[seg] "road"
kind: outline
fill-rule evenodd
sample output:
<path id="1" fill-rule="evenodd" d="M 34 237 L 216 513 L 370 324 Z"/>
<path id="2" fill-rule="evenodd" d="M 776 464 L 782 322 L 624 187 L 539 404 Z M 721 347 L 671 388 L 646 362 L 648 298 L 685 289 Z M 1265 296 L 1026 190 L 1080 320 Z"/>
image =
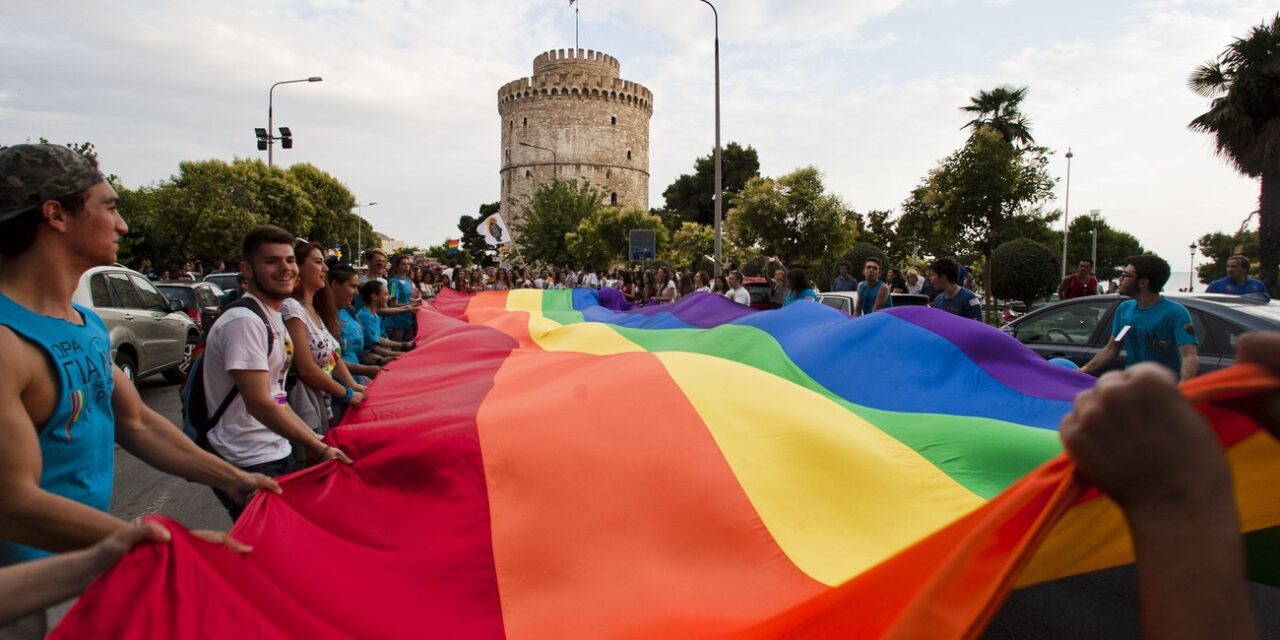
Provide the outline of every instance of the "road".
<path id="1" fill-rule="evenodd" d="M 1139 638 L 1138 606 L 1135 573 L 1132 567 L 1122 567 L 1057 581 L 1015 591 L 992 622 L 983 638 L 993 640 L 1041 638 L 1102 640 Z M 164 514 L 194 529 L 227 530 L 231 524 L 230 519 L 207 487 L 186 482 L 154 470 L 117 447 L 115 492 L 111 506 L 111 514 L 128 519 L 147 514 Z M 1280 589 L 1251 582 L 1251 596 L 1263 637 L 1280 640 Z M 142 399 L 149 406 L 176 423 L 180 420 L 180 406 L 176 386 L 156 376 L 139 382 Z"/>

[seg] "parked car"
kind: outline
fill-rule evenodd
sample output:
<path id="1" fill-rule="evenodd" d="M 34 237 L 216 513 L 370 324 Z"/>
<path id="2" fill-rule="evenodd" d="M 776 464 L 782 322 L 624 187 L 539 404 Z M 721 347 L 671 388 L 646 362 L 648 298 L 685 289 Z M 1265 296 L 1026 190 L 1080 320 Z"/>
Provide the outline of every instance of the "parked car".
<path id="1" fill-rule="evenodd" d="M 223 290 L 211 282 L 169 281 L 155 283 L 156 287 L 168 297 L 182 303 L 183 309 L 196 325 L 198 330 L 202 333 L 211 326 L 214 319 L 218 316 Z"/>
<path id="2" fill-rule="evenodd" d="M 181 381 L 190 365 L 189 360 L 200 335 L 195 324 L 184 312 L 181 304 L 166 297 L 144 276 L 133 270 L 117 265 L 90 269 L 82 277 L 72 299 L 76 303 L 93 309 L 103 320 L 110 334 L 110 349 L 112 361 L 122 369 L 131 381 L 160 372 L 171 381 Z"/>
<path id="3" fill-rule="evenodd" d="M 223 291 L 230 291 L 236 289 L 236 278 L 239 274 L 235 272 L 223 272 L 205 275 L 201 282 L 208 282 L 213 284 Z"/>
<path id="4" fill-rule="evenodd" d="M 1030 312 L 1005 325 L 1002 329 L 1046 359 L 1065 358 L 1080 366 L 1090 361 L 1111 338 L 1111 319 L 1119 303 L 1129 298 L 1116 295 L 1098 295 L 1071 299 L 1055 303 Z M 1234 365 L 1236 344 L 1241 334 L 1250 331 L 1280 331 L 1280 302 L 1251 297 L 1207 294 L 1167 294 L 1168 298 L 1188 308 L 1199 340 L 1200 374 Z M 1125 352 L 1122 348 L 1118 356 L 1099 373 L 1124 367 Z"/>

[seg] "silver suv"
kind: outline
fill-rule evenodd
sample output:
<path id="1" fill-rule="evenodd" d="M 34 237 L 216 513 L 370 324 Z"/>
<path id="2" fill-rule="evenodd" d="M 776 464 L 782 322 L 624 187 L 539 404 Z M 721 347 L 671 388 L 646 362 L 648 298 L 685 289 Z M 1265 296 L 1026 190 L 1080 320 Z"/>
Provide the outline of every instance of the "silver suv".
<path id="1" fill-rule="evenodd" d="M 172 301 L 157 290 L 146 277 L 130 269 L 118 265 L 90 269 L 83 275 L 73 296 L 73 302 L 93 309 L 103 320 L 110 334 L 111 359 L 133 380 L 156 373 L 163 373 L 168 380 L 179 383 L 184 377 L 199 336 L 197 325 L 180 309 L 181 303 Z"/>

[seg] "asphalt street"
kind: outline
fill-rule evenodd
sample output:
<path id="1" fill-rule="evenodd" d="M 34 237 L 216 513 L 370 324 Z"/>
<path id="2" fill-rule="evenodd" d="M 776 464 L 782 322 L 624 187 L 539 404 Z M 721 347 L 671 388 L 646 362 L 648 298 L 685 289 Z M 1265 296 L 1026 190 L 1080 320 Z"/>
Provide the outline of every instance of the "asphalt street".
<path id="1" fill-rule="evenodd" d="M 1104 640 L 1139 638 L 1138 602 L 1135 570 L 1131 567 L 1120 567 L 1014 591 L 989 627 L 983 638 L 1005 640 L 1039 638 Z M 231 524 L 229 517 L 207 488 L 156 471 L 117 447 L 115 491 L 111 506 L 112 514 L 128 519 L 147 514 L 163 514 L 193 529 L 228 530 Z M 1252 602 L 1264 637 L 1280 640 L 1280 588 L 1251 583 Z M 139 382 L 142 399 L 149 406 L 176 423 L 181 419 L 177 386 L 155 376 Z"/>

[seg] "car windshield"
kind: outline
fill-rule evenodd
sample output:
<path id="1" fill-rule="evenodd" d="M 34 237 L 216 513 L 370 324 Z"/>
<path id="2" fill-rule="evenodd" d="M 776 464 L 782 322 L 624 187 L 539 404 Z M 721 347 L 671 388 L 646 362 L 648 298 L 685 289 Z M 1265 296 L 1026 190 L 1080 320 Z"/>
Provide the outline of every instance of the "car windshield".
<path id="1" fill-rule="evenodd" d="M 170 298 L 181 301 L 185 307 L 190 308 L 197 306 L 195 303 L 195 295 L 194 290 L 188 287 L 176 286 L 167 286 L 161 285 L 157 287 L 161 290 L 160 291 Z"/>

